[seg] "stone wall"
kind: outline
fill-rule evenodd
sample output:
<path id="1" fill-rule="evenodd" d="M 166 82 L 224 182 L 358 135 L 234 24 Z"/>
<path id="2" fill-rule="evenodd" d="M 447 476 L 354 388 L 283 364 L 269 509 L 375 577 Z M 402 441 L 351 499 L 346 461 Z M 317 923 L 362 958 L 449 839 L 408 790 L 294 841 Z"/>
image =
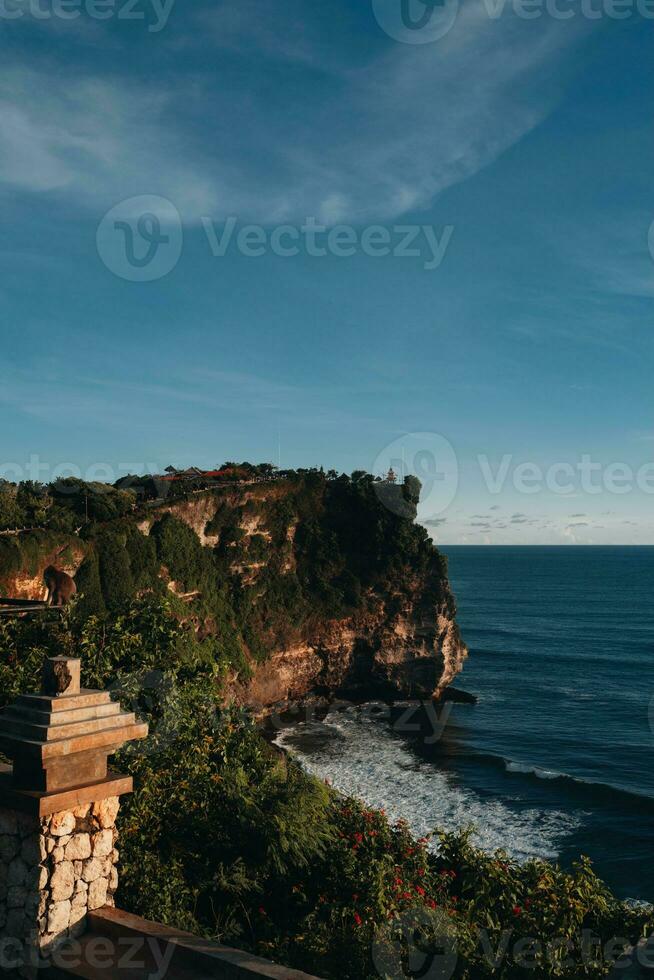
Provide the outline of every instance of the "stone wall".
<path id="1" fill-rule="evenodd" d="M 41 818 L 31 817 L 0 807 L 0 940 L 10 938 L 27 947 L 36 948 L 46 954 L 68 937 L 79 936 L 85 929 L 86 912 L 114 904 L 113 896 L 118 884 L 115 822 L 119 807 L 118 796 Z"/>

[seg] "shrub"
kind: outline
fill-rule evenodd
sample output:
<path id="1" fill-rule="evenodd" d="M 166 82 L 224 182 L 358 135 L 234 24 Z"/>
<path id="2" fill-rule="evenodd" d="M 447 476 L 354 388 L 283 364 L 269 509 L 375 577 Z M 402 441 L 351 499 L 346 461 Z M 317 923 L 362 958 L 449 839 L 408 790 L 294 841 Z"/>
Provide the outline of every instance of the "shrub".
<path id="1" fill-rule="evenodd" d="M 126 549 L 126 536 L 117 529 L 107 527 L 101 531 L 95 541 L 99 562 L 99 573 L 104 601 L 108 609 L 116 611 L 130 601 L 134 593 L 134 584 L 128 551 Z"/>
<path id="2" fill-rule="evenodd" d="M 84 560 L 75 577 L 76 584 L 79 597 L 76 609 L 77 614 L 83 621 L 92 616 L 102 616 L 107 612 L 103 594 L 100 576 L 98 555 L 94 552 Z"/>
<path id="3" fill-rule="evenodd" d="M 182 582 L 188 590 L 202 588 L 211 577 L 211 556 L 202 546 L 195 532 L 188 525 L 169 514 L 167 514 L 154 525 L 151 531 L 151 536 L 156 548 L 158 560 L 168 569 L 171 579 Z"/>
<path id="4" fill-rule="evenodd" d="M 125 747 L 116 762 L 135 777 L 135 793 L 122 802 L 120 907 L 195 933 L 227 941 L 333 980 L 366 980 L 403 975 L 397 952 L 416 938 L 422 965 L 451 944 L 457 955 L 451 976 L 460 980 L 526 980 L 598 978 L 607 975 L 609 964 L 583 955 L 578 939 L 584 929 L 604 943 L 617 935 L 634 942 L 652 923 L 652 909 L 632 909 L 615 899 L 583 858 L 569 873 L 545 861 L 514 862 L 502 852 L 486 853 L 471 845 L 470 833 L 436 834 L 436 852 L 427 837 L 416 841 L 405 822 L 392 825 L 383 813 L 340 796 L 307 775 L 265 743 L 246 713 L 222 706 L 221 673 L 211 641 L 199 641 L 174 598 L 150 595 L 103 619 L 92 617 L 83 623 L 69 609 L 55 623 L 25 620 L 0 621 L 0 705 L 37 686 L 45 653 L 81 654 L 85 686 L 111 688 L 125 706 L 150 722 L 149 740 Z M 531 960 L 525 965 L 525 941 L 538 943 Z M 547 946 L 554 940 L 569 942 L 570 948 Z M 502 954 L 494 964 L 492 951 Z"/>

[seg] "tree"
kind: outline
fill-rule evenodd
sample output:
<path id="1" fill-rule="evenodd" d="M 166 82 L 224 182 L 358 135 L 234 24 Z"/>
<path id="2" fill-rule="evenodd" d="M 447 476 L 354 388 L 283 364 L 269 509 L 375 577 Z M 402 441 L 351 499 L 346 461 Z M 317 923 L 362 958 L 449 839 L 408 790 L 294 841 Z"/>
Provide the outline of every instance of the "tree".
<path id="1" fill-rule="evenodd" d="M 104 601 L 109 609 L 116 610 L 130 601 L 134 592 L 134 585 L 129 556 L 125 546 L 125 538 L 114 531 L 107 529 L 98 537 L 96 543 L 99 559 L 99 573 Z"/>
<path id="2" fill-rule="evenodd" d="M 106 612 L 106 606 L 103 597 L 98 558 L 97 554 L 93 553 L 83 561 L 75 577 L 75 581 L 80 598 L 78 602 L 76 612 L 83 621 L 91 616 L 103 616 Z"/>
<path id="3" fill-rule="evenodd" d="M 17 497 L 17 486 L 4 480 L 0 482 L 0 530 L 11 530 L 22 526 L 25 516 L 19 505 Z"/>

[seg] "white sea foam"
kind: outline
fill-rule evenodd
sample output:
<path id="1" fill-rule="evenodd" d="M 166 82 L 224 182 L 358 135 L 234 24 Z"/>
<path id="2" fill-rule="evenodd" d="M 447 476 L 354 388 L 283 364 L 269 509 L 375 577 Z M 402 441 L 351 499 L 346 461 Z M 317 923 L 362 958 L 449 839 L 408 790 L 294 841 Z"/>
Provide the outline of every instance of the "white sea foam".
<path id="1" fill-rule="evenodd" d="M 322 779 L 329 780 L 339 791 L 361 798 L 371 807 L 385 809 L 391 819 L 406 819 L 415 835 L 423 835 L 438 827 L 450 831 L 472 824 L 476 824 L 475 841 L 486 850 L 503 848 L 519 861 L 534 857 L 555 859 L 558 855 L 562 841 L 580 825 L 581 814 L 512 807 L 497 799 L 485 799 L 472 790 L 463 786 L 449 773 L 439 771 L 434 765 L 417 760 L 408 747 L 393 736 L 382 724 L 350 711 L 337 715 L 331 715 L 325 724 L 305 723 L 284 731 L 277 738 L 278 744 L 294 755 L 308 771 Z"/>
<path id="2" fill-rule="evenodd" d="M 554 771 L 543 769 L 539 767 L 506 760 L 505 765 L 506 771 L 511 772 L 534 775 L 545 780 L 552 780 L 564 778 L 564 774 Z"/>

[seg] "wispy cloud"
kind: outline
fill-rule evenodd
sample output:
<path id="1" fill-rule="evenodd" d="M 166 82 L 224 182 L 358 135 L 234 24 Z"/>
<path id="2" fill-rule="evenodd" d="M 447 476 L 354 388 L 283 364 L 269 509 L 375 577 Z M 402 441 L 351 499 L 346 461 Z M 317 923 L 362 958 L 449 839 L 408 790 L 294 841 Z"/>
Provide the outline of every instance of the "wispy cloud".
<path id="1" fill-rule="evenodd" d="M 323 31 L 315 31 L 275 5 L 272 24 L 253 12 L 252 3 L 217 11 L 213 34 L 210 15 L 204 14 L 204 28 L 189 43 L 213 47 L 214 59 L 202 58 L 203 67 L 184 61 L 155 85 L 133 73 L 77 73 L 74 86 L 67 75 L 26 66 L 7 50 L 3 82 L 0 164 L 0 184 L 39 193 L 56 193 L 79 206 L 103 206 L 132 195 L 155 193 L 170 198 L 190 223 L 207 213 L 219 219 L 230 213 L 261 222 L 299 220 L 310 213 L 328 222 L 390 219 L 430 204 L 436 195 L 488 165 L 545 118 L 563 88 L 560 70 L 567 44 L 575 43 L 577 30 L 552 20 L 534 32 L 533 26 L 507 14 L 500 22 L 489 19 L 480 5 L 464 5 L 455 29 L 437 45 L 418 47 L 393 43 L 376 44 L 366 64 L 357 56 L 335 58 Z M 264 74 L 251 71 L 257 47 L 280 64 L 264 86 Z M 329 83 L 299 86 L 293 73 L 299 61 Z M 294 96 L 291 113 L 284 87 Z M 39 99 L 26 99 L 27 92 L 39 92 Z"/>

